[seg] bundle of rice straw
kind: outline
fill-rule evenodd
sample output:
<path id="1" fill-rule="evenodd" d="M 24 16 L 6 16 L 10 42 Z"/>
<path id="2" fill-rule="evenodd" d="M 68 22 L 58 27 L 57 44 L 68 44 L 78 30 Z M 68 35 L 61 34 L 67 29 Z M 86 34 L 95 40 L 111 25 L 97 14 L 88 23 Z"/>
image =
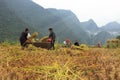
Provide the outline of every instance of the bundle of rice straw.
<path id="1" fill-rule="evenodd" d="M 29 38 L 29 39 L 33 39 L 37 37 L 38 36 L 38 32 L 34 32 Z"/>
<path id="2" fill-rule="evenodd" d="M 41 38 L 40 41 L 41 42 L 47 42 L 48 38 L 48 36 L 45 36 Z"/>

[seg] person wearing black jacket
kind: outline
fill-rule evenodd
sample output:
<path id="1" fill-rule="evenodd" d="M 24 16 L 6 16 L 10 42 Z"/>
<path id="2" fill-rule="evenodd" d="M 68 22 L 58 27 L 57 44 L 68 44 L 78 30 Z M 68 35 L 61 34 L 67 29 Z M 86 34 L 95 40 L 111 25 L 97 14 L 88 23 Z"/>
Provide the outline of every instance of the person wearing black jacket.
<path id="1" fill-rule="evenodd" d="M 53 49 L 51 48 L 55 49 L 54 45 L 56 37 L 55 33 L 54 33 L 52 28 L 49 28 L 49 33 L 50 31 L 49 37 L 51 40 L 49 49 Z"/>
<path id="2" fill-rule="evenodd" d="M 79 46 L 79 43 L 77 39 L 74 44 L 75 46 Z"/>
<path id="3" fill-rule="evenodd" d="M 20 43 L 22 47 L 25 47 L 26 46 L 26 42 L 29 30 L 30 29 L 26 28 L 25 31 L 22 32 L 20 38 Z"/>

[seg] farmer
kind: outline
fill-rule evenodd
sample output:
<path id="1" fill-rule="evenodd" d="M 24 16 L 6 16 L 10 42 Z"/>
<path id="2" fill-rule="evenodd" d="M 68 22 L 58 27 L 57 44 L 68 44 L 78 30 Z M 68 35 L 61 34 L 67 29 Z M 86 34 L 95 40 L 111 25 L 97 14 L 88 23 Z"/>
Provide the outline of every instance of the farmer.
<path id="1" fill-rule="evenodd" d="M 77 39 L 74 44 L 75 46 L 79 46 L 79 43 Z"/>
<path id="2" fill-rule="evenodd" d="M 54 33 L 52 28 L 49 28 L 49 33 L 50 31 L 49 38 L 50 40 L 51 38 L 50 45 L 49 49 L 55 49 L 54 45 L 56 36 L 55 33 Z"/>
<path id="3" fill-rule="evenodd" d="M 66 47 L 71 47 L 72 43 L 70 39 L 68 38 L 66 38 Z"/>
<path id="4" fill-rule="evenodd" d="M 97 45 L 98 48 L 101 48 L 101 44 L 102 46 L 101 42 L 98 42 Z"/>
<path id="5" fill-rule="evenodd" d="M 22 47 L 22 48 L 26 47 L 26 43 L 29 31 L 28 27 L 27 29 L 26 27 L 25 31 L 22 32 L 20 38 L 20 43 Z"/>

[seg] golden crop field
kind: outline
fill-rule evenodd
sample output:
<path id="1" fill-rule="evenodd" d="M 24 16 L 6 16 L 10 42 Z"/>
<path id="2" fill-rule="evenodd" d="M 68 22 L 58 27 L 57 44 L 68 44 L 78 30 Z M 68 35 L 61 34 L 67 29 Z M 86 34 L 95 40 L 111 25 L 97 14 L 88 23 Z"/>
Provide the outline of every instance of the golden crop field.
<path id="1" fill-rule="evenodd" d="M 84 51 L 75 49 L 67 48 L 61 48 L 54 50 L 47 50 L 45 49 L 32 47 L 32 46 L 22 51 L 19 45 L 11 45 L 1 44 L 0 47 L 0 80 L 120 80 L 120 48 L 116 49 L 98 48 L 89 48 L 89 50 Z"/>

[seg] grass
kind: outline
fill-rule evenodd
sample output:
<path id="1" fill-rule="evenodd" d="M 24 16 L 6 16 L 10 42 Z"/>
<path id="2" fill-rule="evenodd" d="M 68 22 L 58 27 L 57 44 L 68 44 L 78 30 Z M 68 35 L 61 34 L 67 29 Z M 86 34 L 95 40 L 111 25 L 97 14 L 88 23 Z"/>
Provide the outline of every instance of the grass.
<path id="1" fill-rule="evenodd" d="M 120 50 L 119 48 L 115 49 L 99 48 L 91 48 L 88 50 L 84 51 L 75 49 L 65 48 L 58 48 L 55 50 L 49 50 L 38 48 L 36 48 L 32 46 L 22 51 L 19 45 L 12 45 L 5 43 L 0 45 L 0 80 L 120 80 Z"/>

